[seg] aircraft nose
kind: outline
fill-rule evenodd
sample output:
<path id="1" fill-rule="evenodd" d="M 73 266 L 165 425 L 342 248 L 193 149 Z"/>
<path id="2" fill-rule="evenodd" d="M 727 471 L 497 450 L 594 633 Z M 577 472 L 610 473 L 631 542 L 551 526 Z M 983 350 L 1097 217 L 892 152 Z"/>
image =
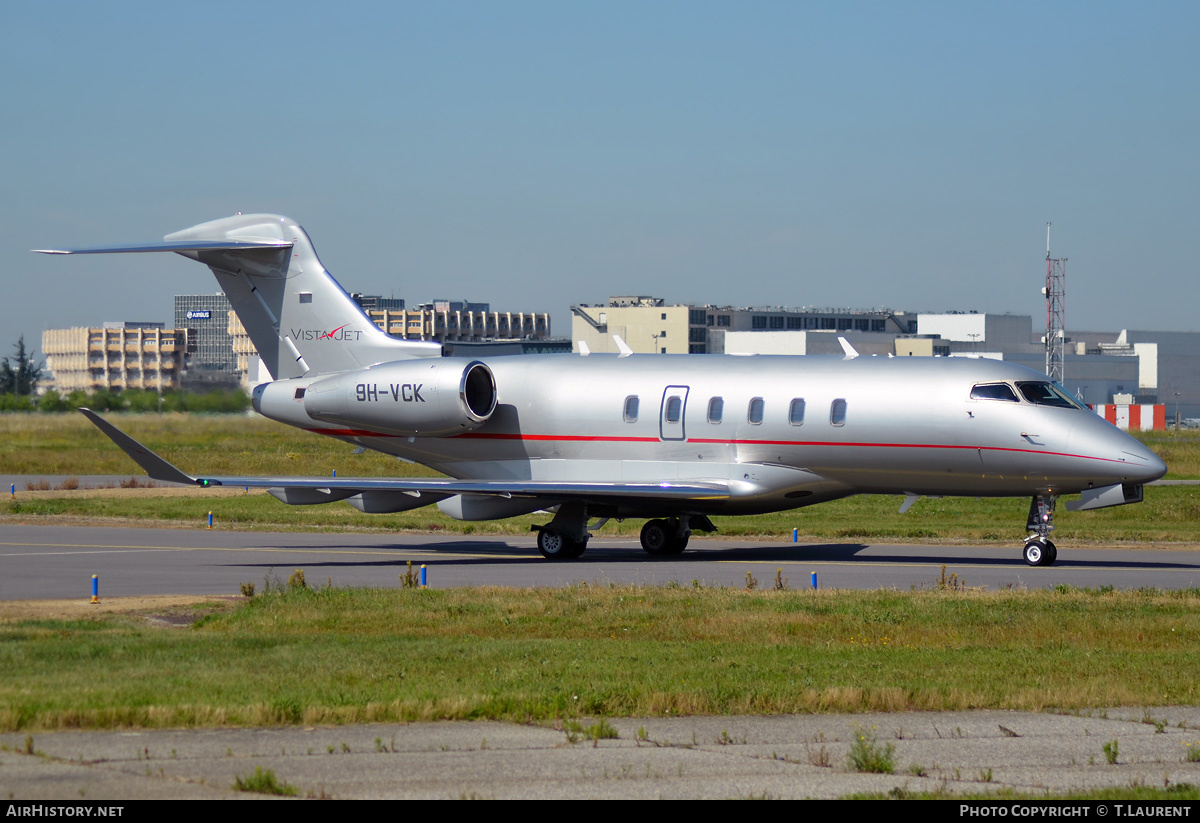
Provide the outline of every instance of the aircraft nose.
<path id="1" fill-rule="evenodd" d="M 1149 482 L 1160 478 L 1165 475 L 1168 469 L 1164 461 L 1148 448 L 1134 440 L 1135 449 L 1126 449 L 1127 453 L 1132 451 L 1130 463 L 1136 465 L 1141 463 L 1141 473 L 1135 479 L 1139 482 Z"/>
<path id="2" fill-rule="evenodd" d="M 1141 443 L 1123 432 L 1117 432 L 1121 439 L 1119 450 L 1120 458 L 1123 462 L 1125 478 L 1130 482 L 1149 482 L 1162 477 L 1167 471 L 1166 463 L 1152 451 Z"/>

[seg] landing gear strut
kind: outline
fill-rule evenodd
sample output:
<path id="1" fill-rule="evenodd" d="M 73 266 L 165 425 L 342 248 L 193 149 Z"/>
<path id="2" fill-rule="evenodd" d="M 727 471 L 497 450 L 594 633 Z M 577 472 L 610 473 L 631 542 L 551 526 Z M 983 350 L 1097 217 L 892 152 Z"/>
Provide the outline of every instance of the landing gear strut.
<path id="1" fill-rule="evenodd" d="M 1053 495 L 1032 497 L 1026 528 L 1032 533 L 1027 537 L 1023 553 L 1026 563 L 1031 566 L 1050 566 L 1057 560 L 1057 550 L 1055 545 L 1049 538 L 1049 534 L 1054 530 L 1053 515 L 1057 497 Z"/>

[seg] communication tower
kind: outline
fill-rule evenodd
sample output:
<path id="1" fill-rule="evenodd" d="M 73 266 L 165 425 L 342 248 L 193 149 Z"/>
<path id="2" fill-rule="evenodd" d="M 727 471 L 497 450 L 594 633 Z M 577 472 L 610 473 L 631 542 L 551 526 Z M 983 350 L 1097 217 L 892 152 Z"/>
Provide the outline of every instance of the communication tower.
<path id="1" fill-rule="evenodd" d="M 1046 373 L 1051 379 L 1061 385 L 1064 380 L 1065 318 L 1065 296 L 1066 258 L 1052 258 L 1050 251 L 1050 231 L 1051 223 L 1047 222 L 1046 270 L 1046 284 L 1042 291 L 1046 298 L 1047 319 L 1045 339 L 1046 363 Z"/>

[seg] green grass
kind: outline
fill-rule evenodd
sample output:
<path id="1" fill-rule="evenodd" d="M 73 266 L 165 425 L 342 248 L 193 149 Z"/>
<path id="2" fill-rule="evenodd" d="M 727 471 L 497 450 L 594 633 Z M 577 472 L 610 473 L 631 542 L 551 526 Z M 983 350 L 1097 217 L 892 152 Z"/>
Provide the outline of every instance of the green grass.
<path id="1" fill-rule="evenodd" d="M 1196 705 L 1200 695 L 1200 591 L 1013 591 L 952 593 L 935 589 L 913 592 L 793 591 L 582 585 L 559 589 L 374 590 L 282 587 L 184 630 L 156 628 L 144 621 L 109 616 L 77 621 L 22 621 L 0 627 L 0 729 L 239 726 L 494 718 L 522 722 L 597 717 L 972 709 L 1069 710 L 1108 705 Z"/>
<path id="2" fill-rule="evenodd" d="M 264 771 L 261 766 L 257 766 L 253 774 L 244 777 L 236 775 L 233 788 L 238 791 L 284 796 L 295 796 L 299 793 L 296 787 L 279 780 L 273 771 L 269 769 Z"/>
<path id="3" fill-rule="evenodd" d="M 258 416 L 229 415 L 105 413 L 106 419 L 184 470 L 211 474 L 328 475 L 335 470 L 342 476 L 441 476 L 426 468 L 377 453 L 353 454 L 355 447 L 333 438 L 307 433 Z M 123 474 L 143 476 L 142 470 L 79 413 L 53 414 L 0 413 L 0 469 L 3 473 L 64 475 Z"/>

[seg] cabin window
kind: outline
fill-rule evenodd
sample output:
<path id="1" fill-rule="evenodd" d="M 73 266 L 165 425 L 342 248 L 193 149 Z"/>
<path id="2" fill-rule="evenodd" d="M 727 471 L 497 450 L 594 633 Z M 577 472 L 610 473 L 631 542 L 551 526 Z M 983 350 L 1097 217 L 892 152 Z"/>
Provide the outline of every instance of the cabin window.
<path id="1" fill-rule="evenodd" d="M 760 397 L 756 397 L 750 401 L 748 409 L 748 422 L 753 425 L 758 425 L 762 423 L 764 414 L 764 400 Z"/>
<path id="2" fill-rule="evenodd" d="M 639 400 L 638 396 L 629 396 L 625 399 L 624 410 L 624 418 L 625 422 L 632 423 L 636 422 L 638 418 L 638 414 Z"/>
<path id="3" fill-rule="evenodd" d="M 1010 402 L 1018 402 L 1018 398 L 1012 388 L 1007 383 L 994 383 L 990 384 L 980 384 L 973 387 L 970 395 L 971 399 L 983 399 L 998 400 Z"/>
<path id="4" fill-rule="evenodd" d="M 708 423 L 717 424 L 721 423 L 723 414 L 723 397 L 714 397 L 709 400 L 707 417 Z"/>
<path id="5" fill-rule="evenodd" d="M 682 399 L 678 396 L 672 396 L 668 398 L 666 408 L 665 417 L 666 423 L 679 423 L 681 416 Z"/>
<path id="6" fill-rule="evenodd" d="M 834 400 L 831 405 L 831 412 L 830 416 L 831 424 L 835 426 L 841 426 L 845 424 L 847 407 L 847 400 L 838 398 Z"/>
<path id="7" fill-rule="evenodd" d="M 796 398 L 791 401 L 789 408 L 789 421 L 791 425 L 798 426 L 803 424 L 805 408 L 805 400 L 801 398 Z"/>

